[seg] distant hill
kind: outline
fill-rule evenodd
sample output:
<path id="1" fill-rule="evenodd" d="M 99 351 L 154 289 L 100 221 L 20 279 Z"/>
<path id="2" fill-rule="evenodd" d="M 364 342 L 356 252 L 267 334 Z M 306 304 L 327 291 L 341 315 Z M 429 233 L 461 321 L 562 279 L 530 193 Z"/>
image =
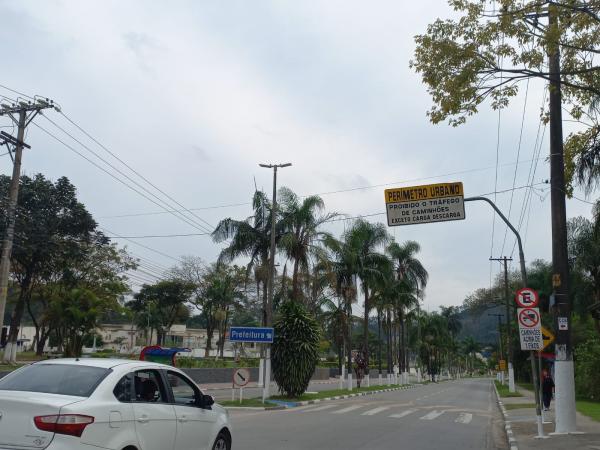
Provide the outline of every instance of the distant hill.
<path id="1" fill-rule="evenodd" d="M 505 323 L 505 306 L 496 306 L 483 311 L 480 313 L 475 313 L 468 311 L 463 311 L 460 315 L 460 319 L 462 326 L 458 339 L 461 340 L 471 335 L 477 342 L 484 345 L 489 344 L 495 345 L 498 341 L 498 318 L 495 316 L 488 316 L 488 314 L 503 314 L 502 323 Z"/>

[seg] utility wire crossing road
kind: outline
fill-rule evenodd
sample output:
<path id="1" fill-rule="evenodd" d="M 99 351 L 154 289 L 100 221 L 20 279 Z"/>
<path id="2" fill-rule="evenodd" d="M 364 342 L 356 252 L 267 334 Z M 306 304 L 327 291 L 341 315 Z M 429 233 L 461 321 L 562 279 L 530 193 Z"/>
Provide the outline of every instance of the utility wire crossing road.
<path id="1" fill-rule="evenodd" d="M 248 450 L 291 449 L 348 449 L 467 450 L 507 449 L 502 420 L 493 394 L 490 379 L 474 379 L 424 385 L 415 389 L 405 390 L 329 402 L 277 411 L 231 411 L 236 440 L 234 446 Z"/>

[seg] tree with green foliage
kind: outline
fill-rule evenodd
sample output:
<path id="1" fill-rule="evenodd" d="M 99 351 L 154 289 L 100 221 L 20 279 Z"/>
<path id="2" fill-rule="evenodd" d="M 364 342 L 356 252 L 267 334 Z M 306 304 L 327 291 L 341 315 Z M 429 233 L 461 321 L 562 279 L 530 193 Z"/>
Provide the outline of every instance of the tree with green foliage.
<path id="1" fill-rule="evenodd" d="M 30 302 L 36 286 L 60 276 L 63 266 L 75 267 L 85 251 L 80 247 L 93 242 L 100 244 L 106 240 L 94 230 L 98 226 L 83 204 L 78 201 L 75 188 L 66 177 L 61 177 L 54 183 L 39 173 L 33 177 L 21 176 L 17 213 L 16 218 L 14 244 L 11 255 L 11 276 L 18 289 L 19 295 L 11 316 L 8 339 L 4 354 L 4 362 L 16 363 L 16 344 L 23 315 Z M 9 176 L 0 176 L 0 198 L 6 198 L 10 181 Z M 0 235 L 4 235 L 6 222 L 5 218 L 6 208 L 0 208 Z"/>
<path id="2" fill-rule="evenodd" d="M 371 223 L 362 219 L 357 219 L 343 235 L 343 239 L 347 249 L 346 252 L 355 276 L 360 277 L 364 298 L 363 345 L 364 356 L 369 363 L 368 330 L 369 315 L 371 310 L 371 286 L 388 273 L 391 263 L 388 257 L 379 251 L 389 242 L 390 238 L 385 226 L 380 223 Z"/>
<path id="3" fill-rule="evenodd" d="M 478 108 L 486 99 L 491 99 L 493 109 L 504 108 L 519 93 L 519 83 L 531 79 L 537 79 L 547 82 L 551 78 L 546 64 L 547 54 L 560 50 L 562 62 L 561 80 L 564 103 L 570 106 L 571 117 L 581 118 L 584 110 L 600 92 L 600 69 L 595 60 L 600 42 L 600 18 L 597 11 L 600 6 L 596 0 L 580 5 L 572 0 L 505 0 L 501 2 L 490 0 L 448 0 L 455 12 L 455 19 L 438 19 L 428 26 L 427 33 L 415 37 L 417 45 L 411 67 L 421 74 L 435 105 L 428 114 L 433 124 L 448 120 L 454 126 L 464 123 L 468 117 L 478 112 Z M 545 26 L 536 16 L 550 10 L 558 18 L 553 26 Z"/>
<path id="4" fill-rule="evenodd" d="M 185 323 L 191 314 L 187 305 L 190 301 L 194 290 L 194 286 L 185 280 L 175 279 L 160 281 L 152 285 L 143 285 L 139 292 L 134 295 L 134 300 L 128 302 L 126 306 L 132 310 L 136 315 L 138 327 L 144 329 L 148 329 L 148 321 L 150 324 L 150 330 L 156 330 L 157 336 L 157 344 L 162 345 L 166 334 L 176 322 L 181 322 Z"/>
<path id="5" fill-rule="evenodd" d="M 315 319 L 308 315 L 302 305 L 296 302 L 288 301 L 281 305 L 278 317 L 274 324 L 275 338 L 272 347 L 272 365 L 274 378 L 282 392 L 290 398 L 296 398 L 300 396 L 306 391 L 318 361 L 320 337 L 319 326 Z"/>
<path id="6" fill-rule="evenodd" d="M 331 234 L 321 229 L 323 224 L 336 217 L 337 213 L 323 213 L 325 205 L 321 197 L 315 195 L 306 197 L 301 202 L 296 193 L 284 187 L 279 190 L 278 196 L 280 203 L 283 231 L 279 244 L 287 257 L 293 261 L 292 278 L 292 294 L 291 298 L 295 301 L 302 301 L 303 294 L 300 284 L 299 272 L 309 275 L 311 259 L 322 251 L 321 243 L 325 240 L 331 238 Z"/>
<path id="7" fill-rule="evenodd" d="M 227 218 L 220 221 L 212 234 L 213 240 L 218 243 L 229 241 L 228 245 L 220 252 L 218 263 L 230 263 L 238 257 L 248 258 L 247 269 L 247 277 L 253 269 L 257 288 L 257 295 L 260 295 L 260 289 L 262 285 L 263 311 L 263 324 L 266 323 L 267 300 L 268 268 L 271 234 L 271 204 L 263 191 L 255 191 L 252 203 L 254 212 L 252 216 L 242 220 Z M 279 218 L 276 218 L 276 244 L 283 233 Z"/>
<path id="8" fill-rule="evenodd" d="M 401 340 L 400 351 L 398 357 L 400 363 L 400 367 L 403 372 L 408 371 L 407 363 L 408 357 L 406 321 L 406 314 L 411 308 L 418 307 L 419 297 L 419 293 L 425 289 L 429 276 L 427 271 L 420 261 L 416 256 L 420 251 L 420 245 L 414 241 L 407 241 L 401 244 L 393 242 L 385 249 L 393 262 L 399 283 L 398 288 L 398 298 L 396 302 L 396 313 L 400 328 Z"/>

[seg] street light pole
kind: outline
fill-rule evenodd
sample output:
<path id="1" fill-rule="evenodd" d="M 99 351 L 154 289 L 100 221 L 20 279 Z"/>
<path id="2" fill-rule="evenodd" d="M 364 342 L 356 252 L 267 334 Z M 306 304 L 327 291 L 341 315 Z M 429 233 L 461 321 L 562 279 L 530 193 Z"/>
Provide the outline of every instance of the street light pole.
<path id="1" fill-rule="evenodd" d="M 267 303 L 265 306 L 265 327 L 272 327 L 273 311 L 274 282 L 275 260 L 275 244 L 277 204 L 277 169 L 291 166 L 291 163 L 286 163 L 282 164 L 259 164 L 260 167 L 273 169 L 273 190 L 271 218 L 271 228 L 268 283 Z M 263 387 L 263 404 L 269 396 L 271 366 L 270 361 L 270 347 L 267 343 L 264 368 Z"/>

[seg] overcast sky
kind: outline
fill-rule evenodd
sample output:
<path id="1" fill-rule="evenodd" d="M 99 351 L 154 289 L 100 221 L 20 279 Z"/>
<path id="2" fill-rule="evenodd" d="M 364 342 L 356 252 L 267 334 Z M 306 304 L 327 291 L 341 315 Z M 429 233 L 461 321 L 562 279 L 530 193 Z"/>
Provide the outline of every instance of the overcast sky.
<path id="1" fill-rule="evenodd" d="M 33 149 L 24 152 L 24 174 L 43 173 L 51 179 L 66 175 L 78 189 L 78 195 L 108 234 L 117 233 L 123 236 L 200 233 L 224 217 L 248 217 L 254 184 L 271 194 L 271 172 L 257 167 L 260 162 L 292 162 L 294 166 L 280 171 L 279 182 L 300 194 L 322 193 L 328 210 L 355 216 L 377 214 L 368 220 L 385 222 L 384 188 L 448 181 L 462 181 L 468 196 L 508 190 L 528 185 L 538 128 L 543 86 L 539 80 L 530 82 L 527 103 L 521 94 L 501 116 L 498 147 L 498 114 L 483 106 L 481 113 L 459 128 L 430 124 L 425 114 L 432 104 L 420 77 L 408 67 L 414 48 L 414 35 L 424 32 L 429 22 L 452 14 L 444 0 L 422 0 L 417 2 L 379 1 L 116 1 L 0 0 L 2 64 L 0 84 L 29 95 L 40 94 L 56 100 L 65 114 L 126 163 L 187 208 L 221 207 L 194 211 L 196 228 L 169 214 L 115 217 L 130 214 L 161 212 L 160 208 L 31 125 L 26 139 Z M 492 243 L 493 216 L 488 205 L 467 203 L 465 221 L 389 228 L 398 241 L 414 239 L 422 245 L 421 259 L 431 275 L 424 304 L 431 310 L 440 305 L 460 304 L 469 292 L 488 285 L 501 267 L 487 258 L 512 255 L 514 239 L 497 220 Z M 522 229 L 527 261 L 551 256 L 549 191 L 543 183 L 549 176 L 547 132 L 536 167 L 531 205 L 525 211 Z M 139 239 L 135 241 L 169 256 L 196 255 L 210 263 L 221 249 L 206 236 Z M 57 113 L 49 110 L 45 115 L 133 179 L 132 173 Z M 497 194 L 498 206 L 518 225 L 527 189 L 516 189 L 510 209 L 511 191 Z M 175 261 L 143 247 L 120 240 L 149 267 L 170 267 Z M 33 121 L 103 167 L 103 163 L 41 116 Z M 568 216 L 590 215 L 589 204 L 574 200 L 567 204 Z M 9 175 L 12 166 L 8 156 L 1 156 L 0 172 Z M 349 222 L 331 223 L 330 230 L 339 234 Z M 524 106 L 525 112 L 518 166 L 519 140 Z M 111 167 L 107 171 L 133 185 Z M 1 87 L 0 95 L 17 97 Z M 0 117 L 0 127 L 10 123 Z"/>

